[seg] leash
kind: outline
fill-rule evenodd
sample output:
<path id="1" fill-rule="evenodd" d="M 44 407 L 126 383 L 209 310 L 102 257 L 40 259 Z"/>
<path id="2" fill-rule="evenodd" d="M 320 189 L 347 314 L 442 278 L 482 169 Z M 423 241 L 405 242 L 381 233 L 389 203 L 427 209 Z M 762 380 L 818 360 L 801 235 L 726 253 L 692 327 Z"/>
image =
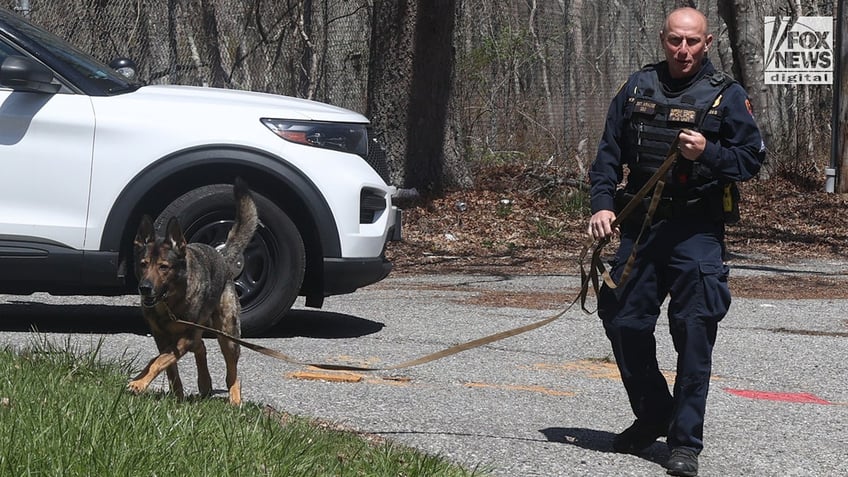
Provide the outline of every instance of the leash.
<path id="1" fill-rule="evenodd" d="M 665 160 L 658 169 L 622 210 L 610 225 L 614 229 L 637 208 L 645 197 L 652 192 L 651 202 L 632 250 L 618 283 L 613 280 L 604 266 L 600 256 L 603 249 L 610 241 L 609 236 L 596 240 L 590 238 L 584 246 L 579 259 L 581 275 L 581 289 L 577 296 L 559 313 L 541 320 L 522 326 L 449 347 L 434 353 L 386 367 L 369 367 L 327 363 L 315 363 L 298 360 L 276 350 L 253 343 L 207 326 L 179 319 L 169 311 L 173 320 L 177 323 L 204 331 L 229 340 L 261 354 L 293 364 L 303 366 L 309 366 L 324 370 L 368 372 L 396 370 L 420 365 L 540 328 L 561 318 L 579 301 L 585 313 L 592 314 L 585 306 L 590 284 L 596 296 L 600 288 L 599 275 L 605 284 L 613 289 L 620 286 L 627 280 L 635 261 L 635 252 L 643 233 L 650 225 L 664 186 L 663 179 L 678 157 L 677 146 L 679 140 L 675 139 Z M 584 265 L 585 257 L 591 253 L 591 259 L 588 272 Z"/>
<path id="2" fill-rule="evenodd" d="M 329 363 L 313 363 L 295 359 L 276 350 L 240 339 L 221 331 L 200 324 L 177 319 L 175 322 L 209 332 L 237 343 L 256 352 L 293 364 L 304 366 L 309 366 L 325 370 L 370 372 L 394 370 L 416 366 L 443 358 L 452 355 L 542 327 L 561 317 L 577 302 L 576 298 L 567 308 L 555 315 L 533 323 L 450 347 L 434 353 L 394 365 L 383 367 L 366 367 Z"/>
<path id="3" fill-rule="evenodd" d="M 581 275 L 581 280 L 584 285 L 581 289 L 579 297 L 583 311 L 590 314 L 594 312 L 587 309 L 585 305 L 588 292 L 587 282 L 591 283 L 596 297 L 600 288 L 599 274 L 607 286 L 612 289 L 618 288 L 628 279 L 634 265 L 638 246 L 644 233 L 651 225 L 656 210 L 659 204 L 665 184 L 664 178 L 666 174 L 674 165 L 678 157 L 678 146 L 679 140 L 676 136 L 671 145 L 666 158 L 657 170 L 630 200 L 616 217 L 611 224 L 612 229 L 616 228 L 638 207 L 646 196 L 651 192 L 651 199 L 639 232 L 623 269 L 618 284 L 614 281 L 604 266 L 600 256 L 602 250 L 610 242 L 610 235 L 600 239 L 590 239 L 584 247 L 579 260 Z M 591 257 L 589 271 L 585 267 L 585 258 L 591 250 Z"/>

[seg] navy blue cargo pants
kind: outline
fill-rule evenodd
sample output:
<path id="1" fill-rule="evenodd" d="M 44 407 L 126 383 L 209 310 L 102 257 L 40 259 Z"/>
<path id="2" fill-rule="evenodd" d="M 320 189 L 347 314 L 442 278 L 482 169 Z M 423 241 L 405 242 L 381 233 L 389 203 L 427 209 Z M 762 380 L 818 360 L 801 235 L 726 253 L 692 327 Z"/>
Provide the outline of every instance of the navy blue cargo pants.
<path id="1" fill-rule="evenodd" d="M 667 442 L 670 447 L 687 447 L 699 453 L 703 447 L 703 423 L 718 323 L 728 311 L 731 299 L 727 283 L 728 269 L 723 262 L 724 248 L 724 223 L 702 218 L 675 218 L 657 221 L 644 234 L 638 246 L 634 267 L 627 281 L 615 290 L 603 285 L 598 297 L 598 312 L 610 342 L 635 417 L 647 423 L 670 423 Z M 669 328 L 677 355 L 676 376 L 672 395 L 657 363 L 654 333 L 662 303 L 669 296 L 668 310 Z M 625 222 L 621 228 L 621 243 L 612 264 L 611 275 L 617 283 L 639 230 L 640 223 Z"/>

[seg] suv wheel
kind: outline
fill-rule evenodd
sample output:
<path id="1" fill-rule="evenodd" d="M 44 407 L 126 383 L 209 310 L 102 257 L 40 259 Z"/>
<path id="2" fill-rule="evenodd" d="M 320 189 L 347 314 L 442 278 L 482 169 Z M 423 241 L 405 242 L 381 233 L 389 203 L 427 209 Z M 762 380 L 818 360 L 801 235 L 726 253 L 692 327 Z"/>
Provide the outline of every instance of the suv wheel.
<path id="1" fill-rule="evenodd" d="M 240 274 L 234 279 L 242 307 L 241 320 L 242 335 L 247 337 L 260 335 L 278 322 L 288 311 L 299 294 L 305 271 L 305 253 L 302 239 L 297 228 L 286 213 L 273 202 L 252 191 L 260 216 L 260 223 L 256 233 L 244 253 L 244 262 Z M 174 201 L 160 214 L 155 223 L 157 229 L 162 230 L 170 217 L 177 217 L 189 242 L 200 242 L 216 247 L 222 246 L 233 223 L 235 208 L 232 192 L 232 186 L 220 184 L 201 187 L 188 192 Z"/>

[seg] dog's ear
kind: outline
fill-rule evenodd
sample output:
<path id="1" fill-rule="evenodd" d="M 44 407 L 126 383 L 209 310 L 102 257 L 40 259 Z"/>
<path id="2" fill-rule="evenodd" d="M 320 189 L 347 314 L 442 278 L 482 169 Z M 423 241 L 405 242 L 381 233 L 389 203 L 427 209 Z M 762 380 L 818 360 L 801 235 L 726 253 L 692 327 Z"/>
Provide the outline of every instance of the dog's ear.
<path id="1" fill-rule="evenodd" d="M 134 246 L 136 249 L 140 249 L 155 241 L 155 233 L 152 218 L 148 215 L 144 215 L 138 227 L 136 236 L 134 240 Z"/>
<path id="2" fill-rule="evenodd" d="M 167 226 L 166 239 L 170 244 L 173 249 L 184 250 L 186 242 L 182 229 L 176 217 L 171 217 L 168 222 Z"/>

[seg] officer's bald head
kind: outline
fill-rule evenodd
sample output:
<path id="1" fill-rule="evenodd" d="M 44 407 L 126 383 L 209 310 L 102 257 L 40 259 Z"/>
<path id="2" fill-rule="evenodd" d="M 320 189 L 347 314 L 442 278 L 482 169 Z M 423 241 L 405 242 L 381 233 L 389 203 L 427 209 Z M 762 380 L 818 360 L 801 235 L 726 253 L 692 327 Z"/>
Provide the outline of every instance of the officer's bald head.
<path id="1" fill-rule="evenodd" d="M 703 13 L 696 9 L 691 7 L 681 7 L 673 10 L 668 14 L 663 24 L 660 34 L 662 35 L 669 31 L 670 24 L 676 24 L 680 22 L 693 23 L 697 23 L 701 24 L 700 30 L 705 36 L 709 30 L 708 19 Z"/>
<path id="2" fill-rule="evenodd" d="M 713 36 L 708 33 L 708 23 L 706 17 L 696 9 L 688 7 L 682 7 L 674 10 L 667 16 L 660 34 L 661 43 L 666 56 L 670 75 L 674 78 L 689 78 L 699 71 L 703 63 L 703 59 L 713 41 Z"/>

